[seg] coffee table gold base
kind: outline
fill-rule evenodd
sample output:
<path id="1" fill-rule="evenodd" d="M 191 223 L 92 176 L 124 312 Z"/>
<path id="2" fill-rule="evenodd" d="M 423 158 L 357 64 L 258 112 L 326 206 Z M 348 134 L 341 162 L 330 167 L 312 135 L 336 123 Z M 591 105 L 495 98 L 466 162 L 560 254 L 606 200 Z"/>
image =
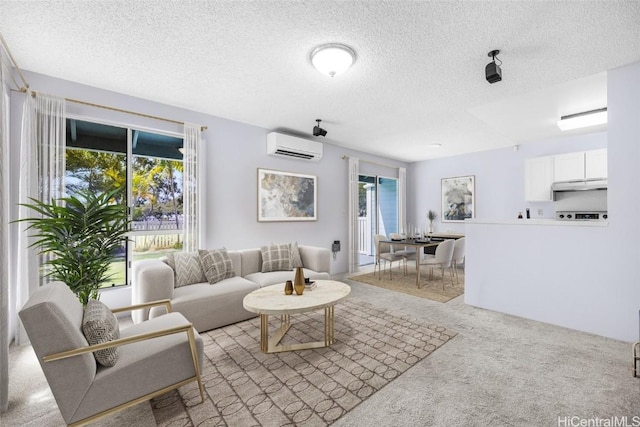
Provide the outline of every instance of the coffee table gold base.
<path id="1" fill-rule="evenodd" d="M 319 341 L 303 343 L 285 344 L 279 344 L 282 339 L 290 328 L 290 315 L 286 314 L 280 316 L 280 326 L 275 332 L 273 336 L 269 337 L 269 314 L 260 314 L 261 324 L 261 351 L 264 353 L 273 353 L 326 347 L 334 344 L 334 305 L 324 307 L 324 315 L 325 319 L 324 330 L 324 341 Z"/>

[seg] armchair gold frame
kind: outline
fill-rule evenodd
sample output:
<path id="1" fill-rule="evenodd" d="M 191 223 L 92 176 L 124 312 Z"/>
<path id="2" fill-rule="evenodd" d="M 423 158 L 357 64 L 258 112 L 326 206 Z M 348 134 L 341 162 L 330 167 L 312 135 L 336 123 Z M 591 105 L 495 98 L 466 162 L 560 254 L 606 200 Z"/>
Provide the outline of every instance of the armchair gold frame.
<path id="1" fill-rule="evenodd" d="M 129 344 L 178 333 L 186 332 L 196 375 L 190 378 L 186 379 L 174 384 L 124 403 L 68 425 L 70 427 L 83 426 L 118 411 L 131 407 L 180 387 L 194 381 L 198 382 L 201 401 L 204 402 L 204 391 L 202 382 L 193 326 L 189 323 L 182 326 L 165 329 L 111 341 L 100 344 L 92 345 L 49 355 L 43 357 L 43 362 L 50 362 L 100 350 Z M 113 313 L 128 311 L 156 306 L 164 305 L 168 314 L 172 311 L 171 302 L 167 299 L 136 305 L 112 309 Z"/>

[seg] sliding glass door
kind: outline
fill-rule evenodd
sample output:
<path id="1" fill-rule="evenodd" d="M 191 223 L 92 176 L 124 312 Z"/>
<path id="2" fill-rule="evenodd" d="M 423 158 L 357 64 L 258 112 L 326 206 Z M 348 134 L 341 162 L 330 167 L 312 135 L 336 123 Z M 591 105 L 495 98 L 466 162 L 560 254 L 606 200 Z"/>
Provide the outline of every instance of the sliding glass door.
<path id="1" fill-rule="evenodd" d="M 375 247 L 373 235 L 382 234 L 388 237 L 390 233 L 398 233 L 398 179 L 375 176 L 359 175 L 359 182 L 358 252 L 359 252 L 359 266 L 375 263 Z"/>
<path id="2" fill-rule="evenodd" d="M 378 177 L 377 181 L 378 205 L 378 233 L 388 237 L 392 233 L 398 233 L 399 228 L 398 189 L 398 180 L 394 178 L 390 178 Z"/>
<path id="3" fill-rule="evenodd" d="M 113 203 L 127 205 L 132 225 L 130 239 L 117 254 L 118 258 L 111 266 L 112 280 L 103 284 L 103 288 L 129 284 L 128 271 L 132 260 L 147 258 L 157 258 L 169 252 L 181 249 L 183 238 L 182 209 L 182 153 L 183 141 L 181 137 L 74 119 L 67 119 L 67 132 L 65 190 L 67 195 L 75 195 L 80 189 L 98 193 L 119 189 Z"/>

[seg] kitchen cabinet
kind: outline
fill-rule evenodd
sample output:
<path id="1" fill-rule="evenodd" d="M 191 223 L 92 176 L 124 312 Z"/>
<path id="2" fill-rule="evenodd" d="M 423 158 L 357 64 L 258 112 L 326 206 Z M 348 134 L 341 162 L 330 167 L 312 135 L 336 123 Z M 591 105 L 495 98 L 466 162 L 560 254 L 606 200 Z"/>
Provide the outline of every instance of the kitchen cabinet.
<path id="1" fill-rule="evenodd" d="M 554 180 L 554 156 L 545 156 L 526 159 L 525 168 L 525 199 L 528 201 L 552 201 L 552 196 L 550 188 Z"/>
<path id="2" fill-rule="evenodd" d="M 607 162 L 607 149 L 601 149 L 599 150 L 593 150 L 585 152 L 585 179 L 602 179 L 608 177 Z"/>
<path id="3" fill-rule="evenodd" d="M 558 155 L 554 156 L 554 181 L 560 182 L 565 181 L 592 179 L 607 179 L 607 149 L 600 149 L 598 150 L 592 150 L 584 152 L 577 152 Z"/>
<path id="4" fill-rule="evenodd" d="M 586 151 L 569 153 L 551 156 L 538 157 L 526 159 L 525 168 L 525 200 L 534 202 L 545 201 L 552 201 L 551 185 L 555 182 L 570 181 L 589 179 L 607 179 L 607 149 Z"/>
<path id="5" fill-rule="evenodd" d="M 552 156 L 554 157 L 554 180 L 559 182 L 563 181 L 580 180 L 585 179 L 585 152 L 573 152 L 575 153 L 570 153 Z"/>

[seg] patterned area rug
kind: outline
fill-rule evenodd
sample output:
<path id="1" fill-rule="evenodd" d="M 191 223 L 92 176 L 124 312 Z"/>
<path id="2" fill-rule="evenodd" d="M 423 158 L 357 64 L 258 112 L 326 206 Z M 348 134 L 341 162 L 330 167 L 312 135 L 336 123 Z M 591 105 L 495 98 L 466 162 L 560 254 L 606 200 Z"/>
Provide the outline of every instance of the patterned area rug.
<path id="1" fill-rule="evenodd" d="M 416 287 L 416 272 L 414 267 L 410 264 L 407 268 L 407 274 L 404 273 L 404 267 L 397 267 L 392 269 L 392 280 L 389 279 L 389 270 L 384 271 L 380 279 L 378 273 L 370 273 L 349 277 L 348 279 L 387 289 L 412 295 L 444 303 L 464 293 L 464 271 L 458 268 L 458 284 L 455 279 L 452 281 L 447 269 L 445 271 L 445 286 L 443 290 L 440 272 L 436 267 L 433 280 L 427 280 L 429 273 L 428 269 L 422 266 L 421 270 L 420 289 Z"/>
<path id="2" fill-rule="evenodd" d="M 200 403 L 197 385 L 193 383 L 155 399 L 151 403 L 158 426 L 323 426 L 331 424 L 455 336 L 455 332 L 408 317 L 397 316 L 355 298 L 349 298 L 335 306 L 335 343 L 327 348 L 270 354 L 260 352 L 260 320 L 256 318 L 201 334 L 204 341 L 205 360 L 202 373 L 205 389 L 205 402 Z M 324 311 L 291 316 L 291 328 L 283 340 L 287 343 L 324 340 Z M 279 319 L 271 323 L 272 330 L 279 326 Z"/>

